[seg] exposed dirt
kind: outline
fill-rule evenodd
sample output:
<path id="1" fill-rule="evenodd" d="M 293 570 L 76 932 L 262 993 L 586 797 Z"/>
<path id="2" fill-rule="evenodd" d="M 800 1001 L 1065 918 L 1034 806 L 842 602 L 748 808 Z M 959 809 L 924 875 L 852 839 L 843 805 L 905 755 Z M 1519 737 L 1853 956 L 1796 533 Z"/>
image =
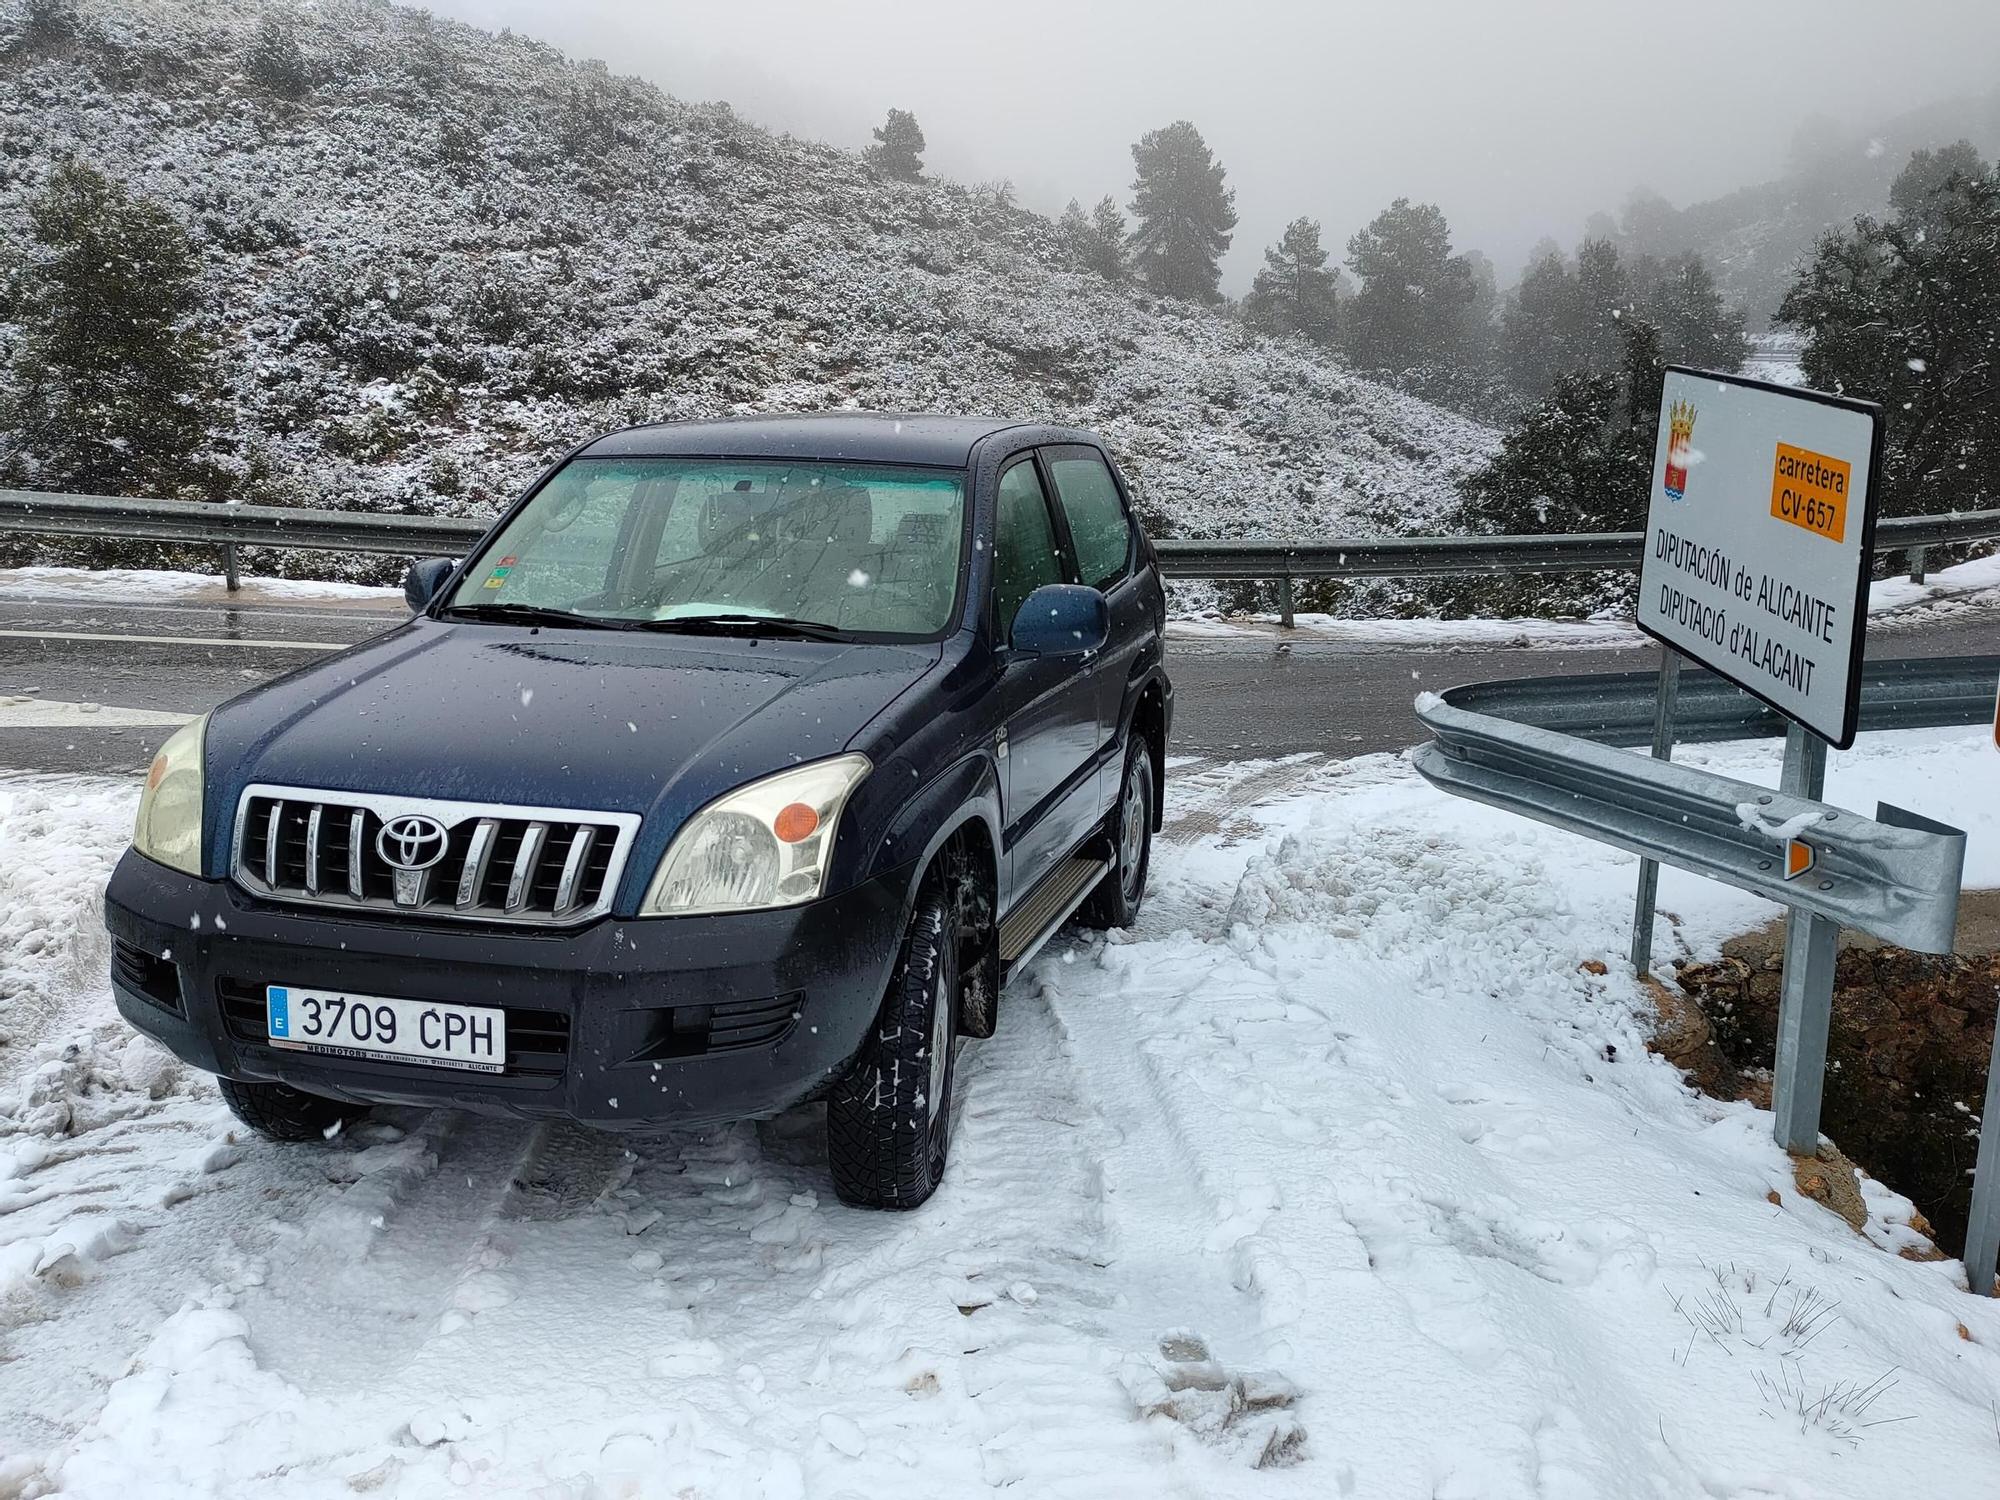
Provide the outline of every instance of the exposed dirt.
<path id="1" fill-rule="evenodd" d="M 1935 1226 L 1938 1244 L 1952 1255 L 1963 1249 L 1978 1128 L 2000 994 L 2000 891 L 1968 892 L 1962 903 L 1957 952 L 1949 957 L 1911 953 L 1854 933 L 1843 933 L 1836 966 L 1822 1130 L 1868 1172 L 1916 1201 Z M 1738 1068 L 1768 1069 L 1772 1065 L 1782 982 L 1783 925 L 1776 923 L 1726 943 L 1720 961 L 1681 968 L 1680 983 L 1704 1011 L 1714 1043 Z"/>

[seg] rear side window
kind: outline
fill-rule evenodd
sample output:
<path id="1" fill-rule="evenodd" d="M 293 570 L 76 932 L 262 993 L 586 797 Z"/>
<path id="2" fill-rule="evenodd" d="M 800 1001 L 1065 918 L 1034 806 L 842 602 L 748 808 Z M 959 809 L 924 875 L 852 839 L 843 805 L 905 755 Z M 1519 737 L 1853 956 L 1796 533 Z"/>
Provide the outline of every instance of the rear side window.
<path id="1" fill-rule="evenodd" d="M 1102 458 L 1089 448 L 1055 449 L 1044 455 L 1063 506 L 1077 557 L 1079 577 L 1101 589 L 1109 588 L 1127 573 L 1133 534 L 1115 481 Z"/>
<path id="2" fill-rule="evenodd" d="M 1052 523 L 1044 493 L 1032 461 L 1021 461 L 1002 474 L 998 488 L 993 593 L 996 625 L 1003 640 L 1010 634 L 1013 621 L 1026 597 L 1038 587 L 1063 581 Z"/>

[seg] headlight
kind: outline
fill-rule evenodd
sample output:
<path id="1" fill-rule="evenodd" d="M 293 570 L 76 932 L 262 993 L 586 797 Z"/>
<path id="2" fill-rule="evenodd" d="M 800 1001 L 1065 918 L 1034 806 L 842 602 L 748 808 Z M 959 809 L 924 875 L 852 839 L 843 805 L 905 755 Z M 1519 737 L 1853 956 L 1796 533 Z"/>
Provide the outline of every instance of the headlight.
<path id="1" fill-rule="evenodd" d="M 203 755 L 207 714 L 179 727 L 164 743 L 151 764 L 140 799 L 133 840 L 134 848 L 141 854 L 160 863 L 192 875 L 200 875 L 203 790 Z"/>
<path id="2" fill-rule="evenodd" d="M 822 893 L 839 817 L 851 792 L 872 768 L 865 755 L 844 755 L 789 770 L 739 788 L 702 809 L 679 831 L 660 863 L 641 908 L 640 916 L 680 915 L 788 906 L 813 899 Z"/>

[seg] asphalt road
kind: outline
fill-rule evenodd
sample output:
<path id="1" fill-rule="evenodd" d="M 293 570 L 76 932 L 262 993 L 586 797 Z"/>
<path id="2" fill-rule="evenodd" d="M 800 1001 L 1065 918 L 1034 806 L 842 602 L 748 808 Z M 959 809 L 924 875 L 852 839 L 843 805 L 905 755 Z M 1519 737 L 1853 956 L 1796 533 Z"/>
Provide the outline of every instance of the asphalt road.
<path id="1" fill-rule="evenodd" d="M 400 605 L 258 602 L 240 605 L 202 601 L 136 604 L 0 598 L 0 769 L 119 771 L 144 767 L 179 715 L 199 713 L 243 690 L 385 628 L 402 618 Z M 1547 649 L 1464 647 L 1429 649 L 1326 641 L 1269 631 L 1227 638 L 1171 639 L 1169 660 L 1178 695 L 1173 752 L 1225 759 L 1250 759 L 1310 750 L 1345 755 L 1403 748 L 1421 736 L 1410 705 L 1415 693 L 1475 681 L 1527 675 L 1653 669 L 1658 655 L 1652 647 Z M 2000 630 L 1990 615 L 1893 625 L 1871 635 L 1871 655 L 1930 656 L 1995 650 Z"/>

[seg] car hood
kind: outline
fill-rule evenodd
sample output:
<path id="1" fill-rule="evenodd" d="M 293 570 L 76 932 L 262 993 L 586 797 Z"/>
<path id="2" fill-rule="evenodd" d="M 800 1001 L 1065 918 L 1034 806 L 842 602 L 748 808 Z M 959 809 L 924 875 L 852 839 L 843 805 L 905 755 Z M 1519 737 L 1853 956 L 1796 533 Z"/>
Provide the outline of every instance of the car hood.
<path id="1" fill-rule="evenodd" d="M 785 767 L 841 752 L 878 713 L 940 662 L 940 646 L 767 641 L 447 622 L 419 618 L 381 637 L 249 692 L 216 710 L 207 735 L 210 868 L 225 867 L 229 828 L 243 787 L 257 783 L 644 814 L 648 825 L 642 845 L 658 845 L 685 817 L 723 791 Z"/>

